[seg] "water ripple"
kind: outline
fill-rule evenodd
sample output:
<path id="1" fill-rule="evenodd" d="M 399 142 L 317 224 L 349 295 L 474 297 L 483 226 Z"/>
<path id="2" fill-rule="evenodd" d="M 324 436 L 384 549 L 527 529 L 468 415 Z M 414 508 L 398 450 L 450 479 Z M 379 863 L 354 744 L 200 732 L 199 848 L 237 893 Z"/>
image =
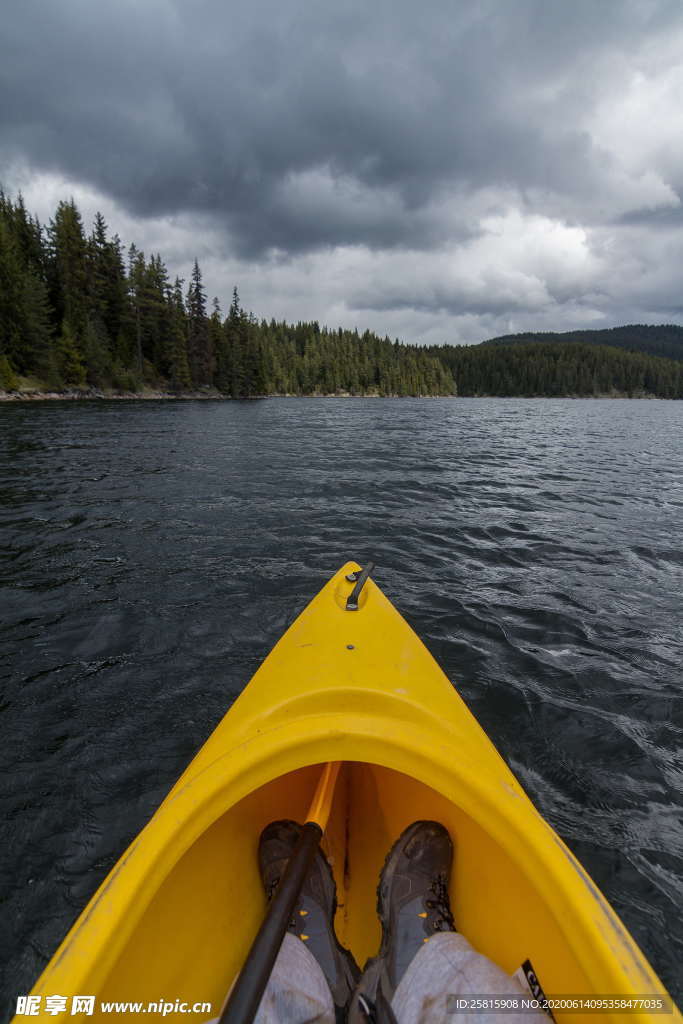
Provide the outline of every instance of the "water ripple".
<path id="1" fill-rule="evenodd" d="M 3 834 L 0 895 L 5 905 L 0 944 L 9 979 L 3 990 L 26 991 L 97 885 L 147 819 L 277 638 L 330 574 L 349 556 L 378 562 L 377 579 L 440 661 L 541 810 L 592 873 L 674 994 L 681 998 L 683 867 L 683 699 L 680 691 L 683 482 L 683 403 L 539 400 L 273 400 L 241 403 L 53 403 L 3 406 L 0 445 L 2 636 L 4 771 L 0 776 Z"/>

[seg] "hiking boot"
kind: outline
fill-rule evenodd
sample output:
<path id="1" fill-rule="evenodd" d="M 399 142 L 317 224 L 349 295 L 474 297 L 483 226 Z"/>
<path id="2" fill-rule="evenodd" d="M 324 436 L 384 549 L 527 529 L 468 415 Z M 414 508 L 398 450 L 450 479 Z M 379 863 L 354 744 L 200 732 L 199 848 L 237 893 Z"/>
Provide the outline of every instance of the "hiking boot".
<path id="1" fill-rule="evenodd" d="M 453 845 L 448 832 L 441 824 L 431 821 L 418 821 L 408 827 L 394 844 L 386 859 L 379 881 L 377 909 L 382 926 L 382 941 L 379 955 L 368 962 L 353 1000 L 349 1020 L 354 1021 L 373 1019 L 367 1008 L 390 1003 L 401 979 L 416 954 L 434 933 L 456 931 L 450 906 L 448 893 L 453 855 Z"/>
<path id="2" fill-rule="evenodd" d="M 336 888 L 331 868 L 322 851 L 318 849 L 303 885 L 288 928 L 289 932 L 304 942 L 321 967 L 332 993 L 337 1020 L 345 1020 L 345 1011 L 360 976 L 360 971 L 351 953 L 339 944 L 334 929 L 334 920 L 336 909 Z M 272 899 L 299 839 L 302 827 L 291 820 L 273 822 L 264 829 L 260 838 L 258 855 L 261 875 L 268 900 Z"/>

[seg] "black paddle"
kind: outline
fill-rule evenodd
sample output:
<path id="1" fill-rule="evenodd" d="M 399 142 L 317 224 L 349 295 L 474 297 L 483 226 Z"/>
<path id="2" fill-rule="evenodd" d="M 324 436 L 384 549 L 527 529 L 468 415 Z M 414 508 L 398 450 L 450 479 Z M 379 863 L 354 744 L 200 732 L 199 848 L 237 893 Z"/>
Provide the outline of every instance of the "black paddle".
<path id="1" fill-rule="evenodd" d="M 219 1019 L 219 1024 L 251 1024 L 257 1012 L 308 870 L 316 853 L 329 817 L 334 789 L 341 762 L 330 762 L 325 765 L 308 817 L 282 879 L 270 904 L 264 921 L 252 945 L 242 969 L 231 991 Z"/>

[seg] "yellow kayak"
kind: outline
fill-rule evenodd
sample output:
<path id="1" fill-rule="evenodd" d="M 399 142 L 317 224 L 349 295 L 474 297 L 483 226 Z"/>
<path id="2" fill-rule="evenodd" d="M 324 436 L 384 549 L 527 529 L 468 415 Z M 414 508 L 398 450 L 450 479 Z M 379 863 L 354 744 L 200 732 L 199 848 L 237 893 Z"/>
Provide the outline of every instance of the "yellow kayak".
<path id="1" fill-rule="evenodd" d="M 633 939 L 588 875 L 536 809 L 428 651 L 371 579 L 360 590 L 357 611 L 346 610 L 354 584 L 346 578 L 360 567 L 351 562 L 339 570 L 284 635 L 153 816 L 100 887 L 51 960 L 33 990 L 44 1018 L 47 997 L 68 997 L 64 1010 L 49 1014 L 51 1021 L 71 1019 L 73 996 L 95 996 L 93 1018 L 113 1019 L 101 1002 L 211 1004 L 211 1012 L 191 1014 L 196 1022 L 215 1016 L 250 947 L 266 908 L 256 857 L 259 833 L 270 820 L 285 818 L 304 820 L 324 762 L 344 761 L 323 846 L 333 866 L 338 889 L 337 934 L 361 965 L 378 951 L 381 930 L 375 911 L 377 881 L 388 849 L 405 827 L 416 819 L 436 819 L 448 828 L 456 846 L 451 901 L 457 927 L 472 944 L 511 974 L 529 963 L 546 996 L 635 997 L 641 1009 L 607 1008 L 602 1020 L 662 1021 L 652 1009 L 665 990 Z M 170 1011 L 167 1019 L 188 1019 L 187 1013 Z M 664 1019 L 682 1020 L 676 1009 Z M 555 1007 L 556 1020 L 567 1012 Z"/>

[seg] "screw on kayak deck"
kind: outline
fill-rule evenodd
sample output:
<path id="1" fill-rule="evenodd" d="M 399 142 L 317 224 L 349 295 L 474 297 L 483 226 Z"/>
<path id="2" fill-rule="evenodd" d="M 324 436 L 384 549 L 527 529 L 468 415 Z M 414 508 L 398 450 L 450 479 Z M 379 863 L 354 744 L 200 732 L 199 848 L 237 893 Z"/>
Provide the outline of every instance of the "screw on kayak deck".
<path id="1" fill-rule="evenodd" d="M 346 611 L 353 611 L 358 610 L 359 604 L 359 598 L 363 587 L 370 575 L 374 569 L 374 563 L 368 562 L 365 568 L 347 575 L 346 578 L 349 582 L 355 582 L 355 585 L 347 600 L 346 607 Z"/>

